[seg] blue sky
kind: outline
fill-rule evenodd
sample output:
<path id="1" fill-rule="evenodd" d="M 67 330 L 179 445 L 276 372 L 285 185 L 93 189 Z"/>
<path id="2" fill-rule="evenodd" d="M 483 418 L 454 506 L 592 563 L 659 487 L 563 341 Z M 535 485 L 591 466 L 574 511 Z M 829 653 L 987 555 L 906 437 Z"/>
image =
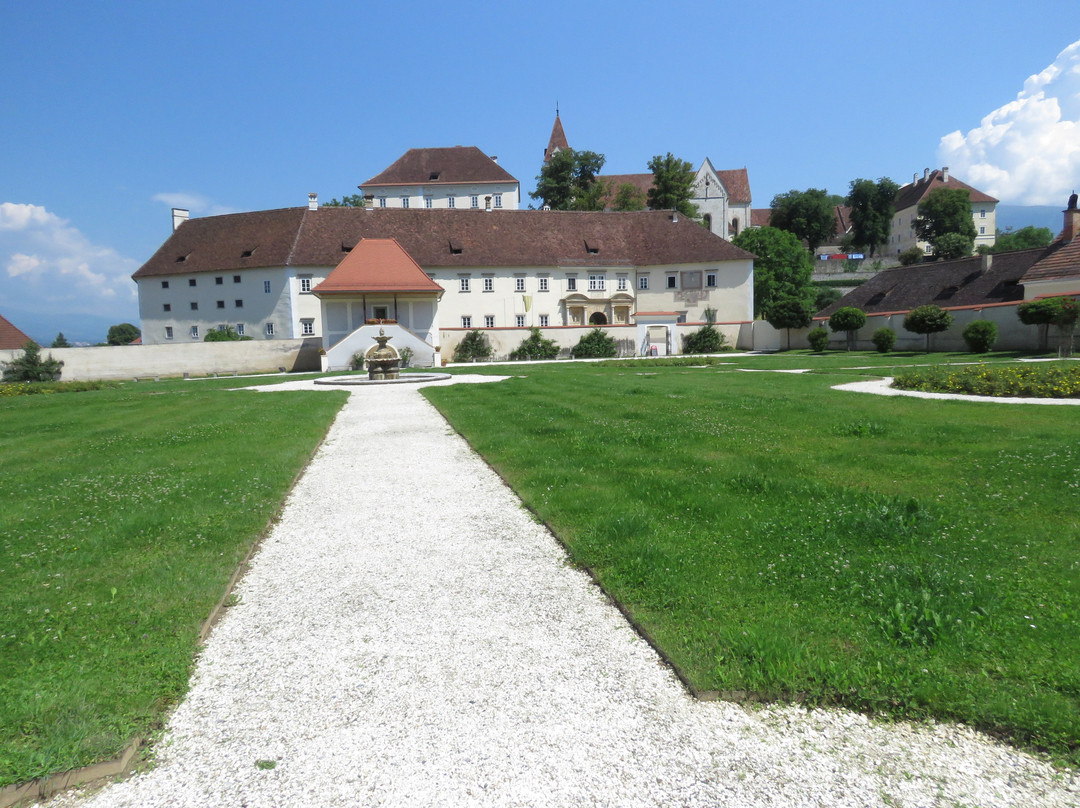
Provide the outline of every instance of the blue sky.
<path id="1" fill-rule="evenodd" d="M 948 3 L 636 2 L 460 3 L 410 2 L 65 2 L 0 0 L 0 313 L 37 339 L 50 341 L 59 330 L 78 340 L 100 341 L 109 323 L 139 320 L 131 275 L 169 236 L 172 205 L 188 206 L 195 215 L 304 205 L 310 190 L 324 199 L 347 194 L 413 146 L 477 145 L 521 180 L 523 196 L 533 189 L 558 102 L 570 145 L 606 154 L 608 173 L 644 172 L 650 157 L 670 151 L 697 166 L 707 155 L 718 168 L 748 168 L 755 208 L 786 190 L 819 187 L 843 194 L 852 178 L 889 176 L 901 184 L 925 168 L 949 164 L 954 174 L 1010 203 L 1064 206 L 1068 192 L 1080 184 L 1080 40 L 1075 1 L 1035 2 L 1020 10 L 1014 2 Z"/>

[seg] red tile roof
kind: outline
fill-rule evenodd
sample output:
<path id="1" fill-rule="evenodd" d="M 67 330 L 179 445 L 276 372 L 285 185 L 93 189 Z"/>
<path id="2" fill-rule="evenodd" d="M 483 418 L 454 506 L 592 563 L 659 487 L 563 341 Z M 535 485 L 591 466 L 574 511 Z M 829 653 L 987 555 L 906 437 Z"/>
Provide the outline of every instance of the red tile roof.
<path id="1" fill-rule="evenodd" d="M 363 183 L 359 187 L 383 185 L 438 185 L 482 182 L 517 183 L 516 179 L 478 148 L 473 146 L 467 147 L 458 146 L 445 148 L 415 148 L 408 151 L 385 170 Z"/>
<path id="2" fill-rule="evenodd" d="M 897 212 L 917 205 L 932 191 L 938 188 L 959 189 L 969 190 L 969 200 L 973 203 L 996 203 L 998 200 L 966 184 L 950 174 L 947 182 L 944 181 L 944 175 L 942 170 L 933 170 L 928 177 L 903 186 L 898 191 L 894 207 Z"/>
<path id="3" fill-rule="evenodd" d="M 21 349 L 32 339 L 2 316 L 0 316 L 0 349 L 7 350 Z"/>
<path id="4" fill-rule="evenodd" d="M 756 209 L 751 209 L 751 227 L 765 227 L 769 226 L 771 214 L 771 208 L 760 208 Z"/>
<path id="5" fill-rule="evenodd" d="M 1067 244 L 1060 240 L 1056 241 L 1047 248 L 1045 255 L 1026 272 L 1021 280 L 1025 282 L 1031 281 L 1052 280 L 1070 278 L 1080 278 L 1080 238 L 1075 238 Z"/>
<path id="6" fill-rule="evenodd" d="M 751 200 L 750 189 L 747 170 L 743 169 L 716 171 L 717 175 L 726 190 L 730 204 L 749 204 Z M 642 192 L 647 197 L 648 191 L 653 185 L 653 173 L 648 173 L 632 174 L 601 175 L 597 178 L 608 186 L 608 191 L 605 197 L 609 201 L 613 199 L 619 188 L 624 184 L 629 183 Z"/>
<path id="7" fill-rule="evenodd" d="M 325 280 L 312 289 L 316 295 L 358 292 L 442 292 L 443 288 L 432 280 L 395 239 L 364 238 L 341 261 Z"/>
<path id="8" fill-rule="evenodd" d="M 570 148 L 558 113 L 557 113 L 547 148 L 544 153 L 544 162 L 546 163 L 557 150 L 566 150 Z"/>
<path id="9" fill-rule="evenodd" d="M 348 207 L 323 207 L 313 211 L 305 207 L 194 218 L 172 233 L 159 250 L 132 276 L 137 280 L 147 277 L 222 271 L 254 267 L 335 267 L 363 239 L 395 239 L 422 268 L 471 267 L 634 266 L 745 260 L 753 257 L 683 216 L 673 223 L 670 211 L 612 212 L 510 211 L 493 212 L 449 209 L 365 209 Z M 585 244 L 599 242 L 599 251 L 591 254 Z"/>

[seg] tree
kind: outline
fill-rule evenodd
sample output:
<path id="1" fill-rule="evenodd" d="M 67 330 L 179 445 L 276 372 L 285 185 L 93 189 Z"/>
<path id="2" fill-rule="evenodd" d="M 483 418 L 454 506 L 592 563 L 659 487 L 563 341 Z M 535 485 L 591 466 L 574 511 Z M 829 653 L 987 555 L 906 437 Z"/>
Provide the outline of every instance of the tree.
<path id="1" fill-rule="evenodd" d="M 618 353 L 615 340 L 600 329 L 595 328 L 580 339 L 576 346 L 572 349 L 571 354 L 574 358 L 605 358 L 616 357 Z"/>
<path id="2" fill-rule="evenodd" d="M 710 321 L 697 330 L 686 335 L 683 340 L 682 353 L 687 354 L 708 354 L 722 352 L 726 347 L 726 337 Z"/>
<path id="3" fill-rule="evenodd" d="M 854 349 L 856 342 L 856 332 L 866 324 L 867 318 L 865 312 L 856 307 L 847 306 L 838 309 L 832 314 L 829 320 L 829 328 L 834 332 L 844 331 L 846 335 L 846 349 L 850 351 Z"/>
<path id="4" fill-rule="evenodd" d="M 537 189 L 529 195 L 554 210 L 601 210 L 603 189 L 596 177 L 605 163 L 605 156 L 591 151 L 578 151 L 571 149 L 557 151 L 542 168 L 537 178 Z"/>
<path id="5" fill-rule="evenodd" d="M 896 334 L 894 330 L 888 327 L 882 327 L 875 331 L 871 339 L 872 342 L 879 353 L 886 353 L 893 349 L 896 339 Z"/>
<path id="6" fill-rule="evenodd" d="M 129 344 L 141 336 L 140 330 L 132 324 L 128 323 L 123 323 L 110 326 L 107 333 L 107 345 L 125 345 Z"/>
<path id="7" fill-rule="evenodd" d="M 1045 227 L 1026 226 L 1015 231 L 1008 228 L 1004 231 L 998 231 L 995 245 L 988 250 L 994 254 L 1049 246 L 1052 242 L 1054 237 L 1050 229 Z"/>
<path id="8" fill-rule="evenodd" d="M 358 193 L 353 195 L 343 196 L 340 200 L 334 198 L 327 202 L 321 203 L 324 207 L 364 207 L 364 197 Z"/>
<path id="9" fill-rule="evenodd" d="M 546 359 L 553 359 L 558 356 L 559 348 L 555 341 L 551 339 L 544 338 L 539 328 L 533 327 L 530 331 L 530 336 L 523 340 L 521 344 L 509 354 L 511 360 Z"/>
<path id="10" fill-rule="evenodd" d="M 485 334 L 478 329 L 474 329 L 466 334 L 460 343 L 456 347 L 453 354 L 453 362 L 466 362 L 489 358 L 493 352 Z"/>
<path id="11" fill-rule="evenodd" d="M 23 352 L 21 356 L 14 357 L 11 362 L 3 363 L 2 380 L 6 382 L 49 382 L 57 380 L 60 376 L 63 362 L 55 360 L 51 355 L 42 360 L 40 353 L 40 346 L 31 339 L 23 347 Z"/>
<path id="12" fill-rule="evenodd" d="M 632 183 L 627 182 L 620 185 L 613 197 L 611 205 L 612 209 L 616 211 L 638 211 L 646 209 L 646 195 Z"/>
<path id="13" fill-rule="evenodd" d="M 820 311 L 826 308 L 843 297 L 843 293 L 836 287 L 815 285 L 811 288 L 815 295 L 813 306 L 814 311 Z"/>
<path id="14" fill-rule="evenodd" d="M 796 190 L 774 196 L 772 200 L 769 225 L 793 233 L 800 239 L 806 241 L 811 252 L 834 235 L 836 223 L 835 208 L 825 190 L 811 188 L 804 192 Z"/>
<path id="15" fill-rule="evenodd" d="M 789 232 L 770 227 L 745 229 L 731 241 L 734 245 L 754 254 L 754 317 L 767 317 L 773 304 L 785 298 L 797 298 L 809 301 L 811 297 L 810 282 L 813 269 L 810 257 L 797 237 Z"/>
<path id="16" fill-rule="evenodd" d="M 973 240 L 959 233 L 946 233 L 934 239 L 932 243 L 935 257 L 945 260 L 959 259 L 971 255 L 973 244 Z"/>
<path id="17" fill-rule="evenodd" d="M 252 337 L 245 335 L 239 335 L 232 326 L 227 326 L 222 329 L 213 329 L 207 332 L 203 342 L 247 341 L 252 340 Z"/>
<path id="18" fill-rule="evenodd" d="M 791 297 L 778 300 L 771 307 L 767 320 L 774 328 L 787 330 L 787 347 L 790 351 L 790 329 L 795 328 L 805 328 L 811 323 L 812 313 L 805 299 L 798 297 Z"/>
<path id="19" fill-rule="evenodd" d="M 898 257 L 901 265 L 908 266 L 920 263 L 923 259 L 925 254 L 923 250 L 917 246 L 913 246 L 900 253 Z"/>
<path id="20" fill-rule="evenodd" d="M 904 329 L 913 333 L 926 335 L 926 352 L 930 353 L 930 339 L 932 334 L 948 330 L 952 323 L 952 314 L 933 304 L 927 304 L 911 310 L 905 317 L 903 323 Z"/>
<path id="21" fill-rule="evenodd" d="M 52 343 L 50 347 L 55 348 L 64 348 L 71 347 L 71 345 L 67 339 L 64 336 L 62 332 L 59 332 L 57 336 Z"/>
<path id="22" fill-rule="evenodd" d="M 653 174 L 653 185 L 648 189 L 647 200 L 649 208 L 655 210 L 676 210 L 688 218 L 694 219 L 698 218 L 698 209 L 689 201 L 693 196 L 693 186 L 696 175 L 690 162 L 679 159 L 669 152 L 663 157 L 655 155 L 647 166 Z"/>
<path id="23" fill-rule="evenodd" d="M 947 234 L 958 234 L 966 239 L 968 246 L 965 254 L 971 254 L 977 232 L 972 218 L 969 191 L 965 189 L 937 188 L 929 193 L 918 206 L 918 215 L 914 222 L 914 230 L 919 239 L 936 245 L 936 240 Z M 946 243 L 953 253 L 956 249 L 956 240 Z"/>
<path id="24" fill-rule="evenodd" d="M 998 338 L 998 329 L 996 323 L 988 320 L 974 320 L 963 329 L 962 336 L 968 346 L 970 351 L 974 353 L 987 353 Z"/>
<path id="25" fill-rule="evenodd" d="M 878 246 L 888 242 L 891 231 L 891 225 L 895 210 L 894 205 L 899 186 L 889 178 L 880 178 L 876 181 L 858 178 L 850 182 L 850 190 L 845 202 L 851 208 L 852 240 L 855 244 L 865 247 L 872 259 Z"/>
<path id="26" fill-rule="evenodd" d="M 1059 296 L 1024 302 L 1017 307 L 1018 318 L 1025 324 L 1034 324 L 1042 326 L 1040 338 L 1040 350 L 1046 350 L 1048 326 L 1052 324 L 1058 326 L 1061 336 L 1061 352 L 1070 356 L 1072 352 L 1073 331 L 1079 314 L 1076 300 L 1070 297 Z"/>

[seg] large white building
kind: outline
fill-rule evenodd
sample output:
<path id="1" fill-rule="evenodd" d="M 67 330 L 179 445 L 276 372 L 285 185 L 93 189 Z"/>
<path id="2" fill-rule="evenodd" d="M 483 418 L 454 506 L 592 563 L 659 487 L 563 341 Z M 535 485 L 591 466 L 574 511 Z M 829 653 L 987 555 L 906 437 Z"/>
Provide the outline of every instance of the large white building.
<path id="1" fill-rule="evenodd" d="M 456 146 L 444 148 L 415 148 L 408 151 L 386 169 L 360 185 L 360 189 L 373 207 L 385 208 L 435 209 L 439 208 L 509 210 L 518 210 L 520 203 L 520 186 L 518 181 L 497 163 L 497 158 L 487 156 L 477 147 Z"/>
<path id="2" fill-rule="evenodd" d="M 256 339 L 320 337 L 329 356 L 349 352 L 350 337 L 367 323 L 391 320 L 415 338 L 414 351 L 448 354 L 469 329 L 484 329 L 500 354 L 514 348 L 534 326 L 553 334 L 604 325 L 641 353 L 659 345 L 660 352 L 679 352 L 675 325 L 701 322 L 709 316 L 719 323 L 736 324 L 753 320 L 753 257 L 697 224 L 665 210 L 632 213 L 528 211 L 486 212 L 482 210 L 322 207 L 313 201 L 308 207 L 223 215 L 181 221 L 165 244 L 133 275 L 138 287 L 144 344 L 202 340 L 208 331 L 228 326 Z"/>

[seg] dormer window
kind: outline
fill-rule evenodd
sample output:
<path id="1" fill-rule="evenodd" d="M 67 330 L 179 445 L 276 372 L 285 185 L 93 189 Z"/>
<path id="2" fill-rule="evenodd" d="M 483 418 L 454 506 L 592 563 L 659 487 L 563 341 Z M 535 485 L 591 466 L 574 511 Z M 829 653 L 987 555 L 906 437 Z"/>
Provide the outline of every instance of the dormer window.
<path id="1" fill-rule="evenodd" d="M 463 245 L 459 240 L 455 239 L 449 239 L 449 246 L 451 254 L 458 255 L 463 252 Z"/>
<path id="2" fill-rule="evenodd" d="M 176 257 L 176 263 L 181 263 L 185 262 L 187 257 L 188 257 L 188 254 L 183 254 Z"/>
<path id="3" fill-rule="evenodd" d="M 247 249 L 242 252 L 241 257 L 246 258 L 252 257 L 254 250 L 254 248 L 250 249 Z"/>
<path id="4" fill-rule="evenodd" d="M 442 173 L 438 171 L 432 171 L 429 175 L 429 181 L 437 181 Z"/>
<path id="5" fill-rule="evenodd" d="M 596 240 L 591 240 L 587 239 L 585 242 L 586 249 L 589 254 L 598 254 L 600 249 L 600 243 Z"/>

